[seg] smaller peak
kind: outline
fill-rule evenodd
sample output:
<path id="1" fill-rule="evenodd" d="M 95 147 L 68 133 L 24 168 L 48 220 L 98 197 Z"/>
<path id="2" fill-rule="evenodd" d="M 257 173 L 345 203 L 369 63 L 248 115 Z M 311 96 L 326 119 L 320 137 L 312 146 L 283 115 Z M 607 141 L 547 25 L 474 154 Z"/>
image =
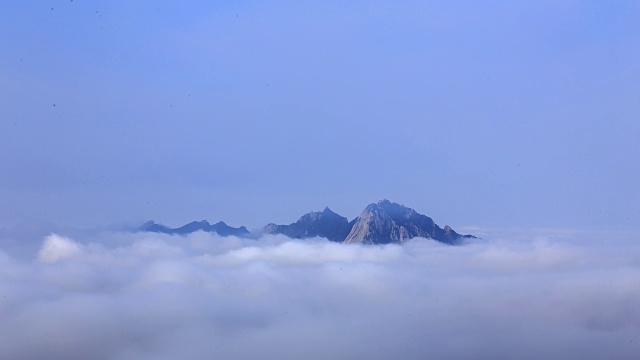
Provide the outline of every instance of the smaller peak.
<path id="1" fill-rule="evenodd" d="M 201 224 L 207 224 L 208 226 L 209 222 L 206 220 L 202 220 L 198 222 Z"/>
<path id="2" fill-rule="evenodd" d="M 327 205 L 321 213 L 318 213 L 325 218 L 337 218 L 339 217 L 341 218 L 344 217 L 337 213 L 332 210 L 331 210 Z"/>
<path id="3" fill-rule="evenodd" d="M 217 226 L 227 226 L 227 225 L 224 221 L 220 221 L 215 224 Z"/>
<path id="4" fill-rule="evenodd" d="M 269 223 L 263 228 L 263 232 L 269 234 L 276 234 L 278 231 L 279 227 L 277 224 L 273 223 Z"/>
<path id="5" fill-rule="evenodd" d="M 140 230 L 146 231 L 155 227 L 158 226 L 153 220 L 149 220 L 137 228 Z"/>

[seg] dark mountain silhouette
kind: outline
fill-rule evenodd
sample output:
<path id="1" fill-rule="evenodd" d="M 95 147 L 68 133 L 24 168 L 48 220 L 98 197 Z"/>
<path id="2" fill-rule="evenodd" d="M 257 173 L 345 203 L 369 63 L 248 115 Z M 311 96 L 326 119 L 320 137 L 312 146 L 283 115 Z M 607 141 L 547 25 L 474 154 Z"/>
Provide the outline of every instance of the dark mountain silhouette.
<path id="1" fill-rule="evenodd" d="M 138 226 L 137 231 L 146 232 L 166 233 L 170 234 L 174 233 L 173 229 L 171 229 L 163 225 L 155 223 L 155 222 L 151 220 L 146 222 L 139 227 Z"/>
<path id="2" fill-rule="evenodd" d="M 263 230 L 264 233 L 273 234 L 282 234 L 292 238 L 300 239 L 314 237 L 322 237 L 335 242 L 342 242 L 348 234 L 352 227 L 353 223 L 349 223 L 347 218 L 341 216 L 332 211 L 327 207 L 321 212 L 311 212 L 304 215 L 296 222 L 289 225 L 277 225 L 272 223 L 267 225 Z"/>
<path id="3" fill-rule="evenodd" d="M 170 234 L 185 235 L 198 231 L 213 232 L 223 236 L 233 236 L 246 237 L 251 233 L 243 226 L 237 228 L 231 227 L 221 221 L 213 225 L 205 220 L 200 221 L 195 221 L 178 228 L 170 228 L 163 225 L 157 224 L 153 221 L 149 221 L 138 228 L 138 231 L 154 232 Z"/>

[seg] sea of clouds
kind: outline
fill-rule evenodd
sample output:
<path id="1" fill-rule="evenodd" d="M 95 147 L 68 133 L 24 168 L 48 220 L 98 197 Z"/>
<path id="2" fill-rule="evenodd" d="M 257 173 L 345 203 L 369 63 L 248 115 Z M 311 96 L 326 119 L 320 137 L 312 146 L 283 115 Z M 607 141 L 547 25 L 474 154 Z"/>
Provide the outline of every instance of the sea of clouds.
<path id="1" fill-rule="evenodd" d="M 185 237 L 146 233 L 104 232 L 79 239 L 53 234 L 46 236 L 30 258 L 12 256 L 8 250 L 0 250 L 0 359 L 94 359 L 98 360 L 181 359 L 605 359 L 637 359 L 640 352 L 640 247 L 633 241 L 615 241 L 597 236 L 508 236 L 478 241 L 462 246 L 449 246 L 425 239 L 415 239 L 404 245 L 366 246 L 332 243 L 322 239 L 294 240 L 279 236 L 266 236 L 256 240 L 197 233 Z"/>

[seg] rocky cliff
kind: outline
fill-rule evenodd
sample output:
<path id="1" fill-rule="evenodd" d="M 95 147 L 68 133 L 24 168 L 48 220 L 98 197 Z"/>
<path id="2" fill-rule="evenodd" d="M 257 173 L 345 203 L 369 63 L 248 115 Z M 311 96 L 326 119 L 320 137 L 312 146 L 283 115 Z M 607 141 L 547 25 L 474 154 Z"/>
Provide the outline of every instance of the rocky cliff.
<path id="1" fill-rule="evenodd" d="M 448 244 L 456 244 L 465 238 L 474 238 L 469 235 L 460 235 L 448 226 L 442 229 L 429 217 L 418 213 L 413 209 L 385 200 L 368 205 L 358 217 L 350 232 L 345 239 L 345 243 L 379 244 L 396 243 L 402 243 L 415 237 L 430 238 Z"/>

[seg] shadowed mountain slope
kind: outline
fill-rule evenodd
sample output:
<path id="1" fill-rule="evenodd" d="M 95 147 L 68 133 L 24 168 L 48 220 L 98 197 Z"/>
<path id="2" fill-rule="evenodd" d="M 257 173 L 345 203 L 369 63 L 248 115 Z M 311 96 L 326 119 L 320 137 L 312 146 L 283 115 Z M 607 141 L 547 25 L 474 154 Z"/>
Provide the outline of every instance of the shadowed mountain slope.
<path id="1" fill-rule="evenodd" d="M 205 220 L 201 221 L 195 221 L 178 228 L 170 228 L 156 223 L 152 221 L 147 222 L 138 228 L 138 231 L 142 231 L 162 233 L 170 234 L 185 235 L 198 231 L 213 232 L 223 236 L 233 236 L 246 237 L 251 233 L 243 226 L 237 228 L 231 227 L 222 221 L 212 224 Z"/>
<path id="2" fill-rule="evenodd" d="M 304 215 L 296 222 L 289 225 L 284 225 L 268 224 L 263 230 L 264 233 L 273 234 L 282 234 L 292 238 L 300 239 L 314 237 L 322 237 L 335 242 L 342 242 L 350 231 L 353 224 L 348 222 L 348 219 L 337 214 L 327 207 L 321 212 L 311 212 Z"/>

